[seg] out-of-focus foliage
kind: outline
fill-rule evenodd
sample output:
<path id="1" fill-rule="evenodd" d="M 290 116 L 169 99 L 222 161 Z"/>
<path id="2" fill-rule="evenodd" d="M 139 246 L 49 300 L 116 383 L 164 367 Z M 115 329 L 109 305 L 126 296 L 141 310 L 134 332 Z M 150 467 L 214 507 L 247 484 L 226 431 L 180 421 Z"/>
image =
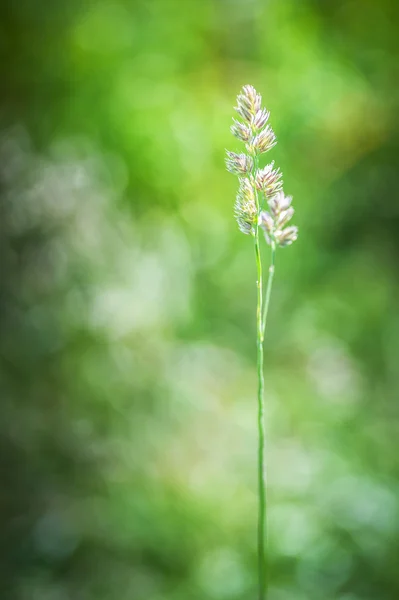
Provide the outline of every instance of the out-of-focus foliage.
<path id="1" fill-rule="evenodd" d="M 399 343 L 398 4 L 389 0 L 324 1 L 262 0 L 71 0 L 4 1 L 0 10 L 1 94 L 0 126 L 1 222 L 0 596 L 12 600 L 245 600 L 256 596 L 256 477 L 255 268 L 251 241 L 237 231 L 232 211 L 236 181 L 223 169 L 224 148 L 233 146 L 229 130 L 236 93 L 249 82 L 262 93 L 280 144 L 271 153 L 284 172 L 285 192 L 294 195 L 300 236 L 295 246 L 279 252 L 266 349 L 266 380 L 272 587 L 269 600 L 396 600 L 399 596 L 399 464 L 398 453 Z"/>

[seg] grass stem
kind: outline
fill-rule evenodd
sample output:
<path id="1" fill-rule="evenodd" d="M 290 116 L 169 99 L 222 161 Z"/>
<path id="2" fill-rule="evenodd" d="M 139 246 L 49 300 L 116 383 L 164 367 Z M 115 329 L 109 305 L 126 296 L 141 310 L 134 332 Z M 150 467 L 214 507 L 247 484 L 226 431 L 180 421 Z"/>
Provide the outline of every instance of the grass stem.
<path id="1" fill-rule="evenodd" d="M 272 287 L 274 275 L 275 267 L 275 261 L 276 247 L 275 242 L 272 241 L 271 246 L 271 260 L 269 268 L 269 274 L 268 278 L 264 305 L 263 310 L 262 325 L 263 337 L 264 339 L 266 329 L 267 319 L 270 301 Z"/>
<path id="2" fill-rule="evenodd" d="M 258 387 L 258 493 L 259 497 L 258 514 L 258 565 L 259 587 L 259 600 L 265 600 L 267 595 L 268 580 L 266 555 L 267 543 L 267 504 L 266 487 L 267 483 L 266 474 L 265 449 L 265 415 L 264 392 L 263 355 L 263 340 L 264 336 L 262 315 L 263 297 L 262 267 L 259 240 L 259 227 L 256 227 L 255 238 L 255 252 L 257 271 L 257 365 Z"/>

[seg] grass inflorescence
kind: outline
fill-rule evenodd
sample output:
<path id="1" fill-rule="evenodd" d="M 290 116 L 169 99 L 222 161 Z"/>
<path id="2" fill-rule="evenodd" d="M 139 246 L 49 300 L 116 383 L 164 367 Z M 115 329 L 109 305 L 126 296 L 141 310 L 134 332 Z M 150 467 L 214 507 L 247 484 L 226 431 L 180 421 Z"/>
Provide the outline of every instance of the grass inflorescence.
<path id="1" fill-rule="evenodd" d="M 241 232 L 252 236 L 254 240 L 257 275 L 257 308 L 256 313 L 257 335 L 258 416 L 258 493 L 259 497 L 258 526 L 258 554 L 259 600 L 265 600 L 269 583 L 267 552 L 267 478 L 265 448 L 266 437 L 265 430 L 265 414 L 263 361 L 263 346 L 275 267 L 275 256 L 277 248 L 290 245 L 297 239 L 298 233 L 297 227 L 288 224 L 294 213 L 291 196 L 284 195 L 282 173 L 272 162 L 260 169 L 259 164 L 259 156 L 271 150 L 277 144 L 275 133 L 268 123 L 270 114 L 262 105 L 262 98 L 251 85 L 245 85 L 237 98 L 236 110 L 240 119 L 234 119 L 230 130 L 236 138 L 245 144 L 245 152 L 238 153 L 227 151 L 226 164 L 228 170 L 239 177 L 239 187 L 234 208 L 234 213 Z M 267 284 L 265 294 L 263 290 L 263 278 L 260 245 L 262 237 L 271 248 L 271 254 Z"/>

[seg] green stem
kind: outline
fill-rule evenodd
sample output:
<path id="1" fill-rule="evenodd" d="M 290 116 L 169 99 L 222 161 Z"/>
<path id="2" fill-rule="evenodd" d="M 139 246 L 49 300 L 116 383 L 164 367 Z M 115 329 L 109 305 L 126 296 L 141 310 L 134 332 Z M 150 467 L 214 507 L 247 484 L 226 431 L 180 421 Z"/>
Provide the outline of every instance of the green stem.
<path id="1" fill-rule="evenodd" d="M 267 596 L 268 584 L 267 543 L 268 539 L 267 524 L 267 473 L 265 451 L 266 443 L 265 420 L 264 381 L 263 362 L 264 364 L 263 346 L 270 300 L 275 268 L 275 260 L 276 246 L 273 240 L 271 244 L 271 259 L 264 303 L 262 296 L 263 285 L 262 280 L 262 268 L 259 244 L 259 226 L 255 233 L 255 250 L 257 269 L 257 363 L 258 385 L 258 434 L 259 438 L 258 455 L 258 476 L 259 498 L 258 537 L 259 600 L 265 600 Z"/>
<path id="2" fill-rule="evenodd" d="M 271 243 L 271 260 L 269 268 L 269 273 L 266 291 L 265 297 L 265 301 L 263 311 L 262 325 L 262 329 L 263 337 L 265 336 L 265 332 L 266 328 L 268 312 L 269 308 L 271 293 L 274 275 L 275 267 L 275 262 L 276 246 L 274 240 Z"/>
<path id="3" fill-rule="evenodd" d="M 259 241 L 259 227 L 256 225 L 255 236 L 255 252 L 257 271 L 257 364 L 258 386 L 258 484 L 259 502 L 258 525 L 258 563 L 259 585 L 259 600 L 266 600 L 268 580 L 267 575 L 266 555 L 267 541 L 266 494 L 266 485 L 265 440 L 265 416 L 264 393 L 263 354 L 263 332 L 262 309 L 263 295 L 262 268 Z"/>

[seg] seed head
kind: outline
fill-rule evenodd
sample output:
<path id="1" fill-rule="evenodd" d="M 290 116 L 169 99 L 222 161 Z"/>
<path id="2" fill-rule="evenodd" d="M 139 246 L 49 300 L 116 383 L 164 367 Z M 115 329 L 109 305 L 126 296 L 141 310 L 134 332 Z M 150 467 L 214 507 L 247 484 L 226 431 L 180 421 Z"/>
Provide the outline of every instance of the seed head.
<path id="1" fill-rule="evenodd" d="M 271 197 L 268 201 L 269 206 L 274 217 L 277 218 L 282 212 L 286 210 L 291 206 L 292 200 L 292 196 L 286 196 L 282 190 L 279 190 L 276 194 Z"/>
<path id="2" fill-rule="evenodd" d="M 258 110 L 252 120 L 252 125 L 254 129 L 262 129 L 266 124 L 269 118 L 270 114 L 270 112 L 263 108 L 263 109 Z"/>
<path id="3" fill-rule="evenodd" d="M 242 88 L 241 92 L 237 98 L 237 105 L 235 109 L 242 118 L 242 119 L 248 123 L 250 123 L 255 116 L 257 112 L 261 109 L 261 97 L 251 85 L 247 85 Z"/>
<path id="4" fill-rule="evenodd" d="M 276 137 L 273 131 L 270 126 L 268 126 L 259 133 L 247 144 L 247 149 L 251 154 L 258 153 L 264 153 L 271 149 L 272 147 L 276 145 Z"/>
<path id="5" fill-rule="evenodd" d="M 249 179 L 245 178 L 240 178 L 240 184 L 235 203 L 235 216 L 240 230 L 246 234 L 250 234 L 254 232 L 254 227 L 257 220 L 257 209 L 254 188 L 253 182 Z"/>
<path id="6" fill-rule="evenodd" d="M 242 90 L 243 94 L 242 94 L 250 104 L 254 111 L 261 109 L 261 102 L 262 100 L 261 95 L 256 92 L 255 88 L 251 85 L 245 85 Z"/>
<path id="7" fill-rule="evenodd" d="M 231 132 L 235 137 L 244 142 L 248 142 L 250 140 L 251 136 L 251 131 L 249 127 L 239 121 L 233 119 L 234 123 L 235 124 L 230 127 Z"/>
<path id="8" fill-rule="evenodd" d="M 298 234 L 298 228 L 295 226 L 291 226 L 282 230 L 278 230 L 275 234 L 276 240 L 279 246 L 283 247 L 291 244 L 297 240 Z"/>
<path id="9" fill-rule="evenodd" d="M 239 154 L 230 151 L 226 151 L 227 154 L 226 163 L 227 170 L 232 173 L 238 175 L 248 174 L 252 171 L 253 167 L 253 158 L 243 153 Z"/>
<path id="10" fill-rule="evenodd" d="M 270 209 L 270 213 L 266 211 L 261 211 L 259 218 L 259 226 L 263 229 L 267 243 L 270 244 L 274 241 L 278 245 L 282 247 L 292 244 L 298 237 L 298 228 L 294 226 L 284 227 L 292 217 L 294 213 L 294 209 L 290 206 L 292 201 L 292 197 L 287 196 L 281 191 L 268 200 L 268 204 Z"/>
<path id="11" fill-rule="evenodd" d="M 292 217 L 295 211 L 292 207 L 289 208 L 285 210 L 282 210 L 277 219 L 276 223 L 277 227 L 283 227 Z"/>
<path id="12" fill-rule="evenodd" d="M 237 98 L 237 105 L 235 109 L 243 121 L 234 119 L 230 130 L 234 136 L 245 144 L 247 153 L 236 153 L 227 151 L 226 164 L 228 171 L 239 176 L 239 190 L 236 197 L 234 211 L 240 230 L 246 234 L 257 235 L 257 227 L 261 227 L 264 232 L 267 243 L 282 246 L 290 245 L 297 239 L 298 231 L 294 226 L 285 227 L 294 214 L 294 210 L 291 206 L 292 198 L 283 194 L 282 187 L 282 175 L 279 169 L 274 167 L 274 161 L 261 169 L 257 168 L 257 157 L 271 149 L 276 143 L 276 137 L 273 130 L 268 123 L 270 112 L 261 106 L 261 97 L 252 85 L 245 85 Z M 268 204 L 269 211 L 261 210 L 260 205 L 264 196 Z"/>
<path id="13" fill-rule="evenodd" d="M 274 161 L 273 161 L 262 169 L 258 170 L 255 177 L 256 188 L 264 193 L 266 197 L 271 197 L 277 192 L 282 189 L 282 174 L 279 169 L 274 169 Z"/>

